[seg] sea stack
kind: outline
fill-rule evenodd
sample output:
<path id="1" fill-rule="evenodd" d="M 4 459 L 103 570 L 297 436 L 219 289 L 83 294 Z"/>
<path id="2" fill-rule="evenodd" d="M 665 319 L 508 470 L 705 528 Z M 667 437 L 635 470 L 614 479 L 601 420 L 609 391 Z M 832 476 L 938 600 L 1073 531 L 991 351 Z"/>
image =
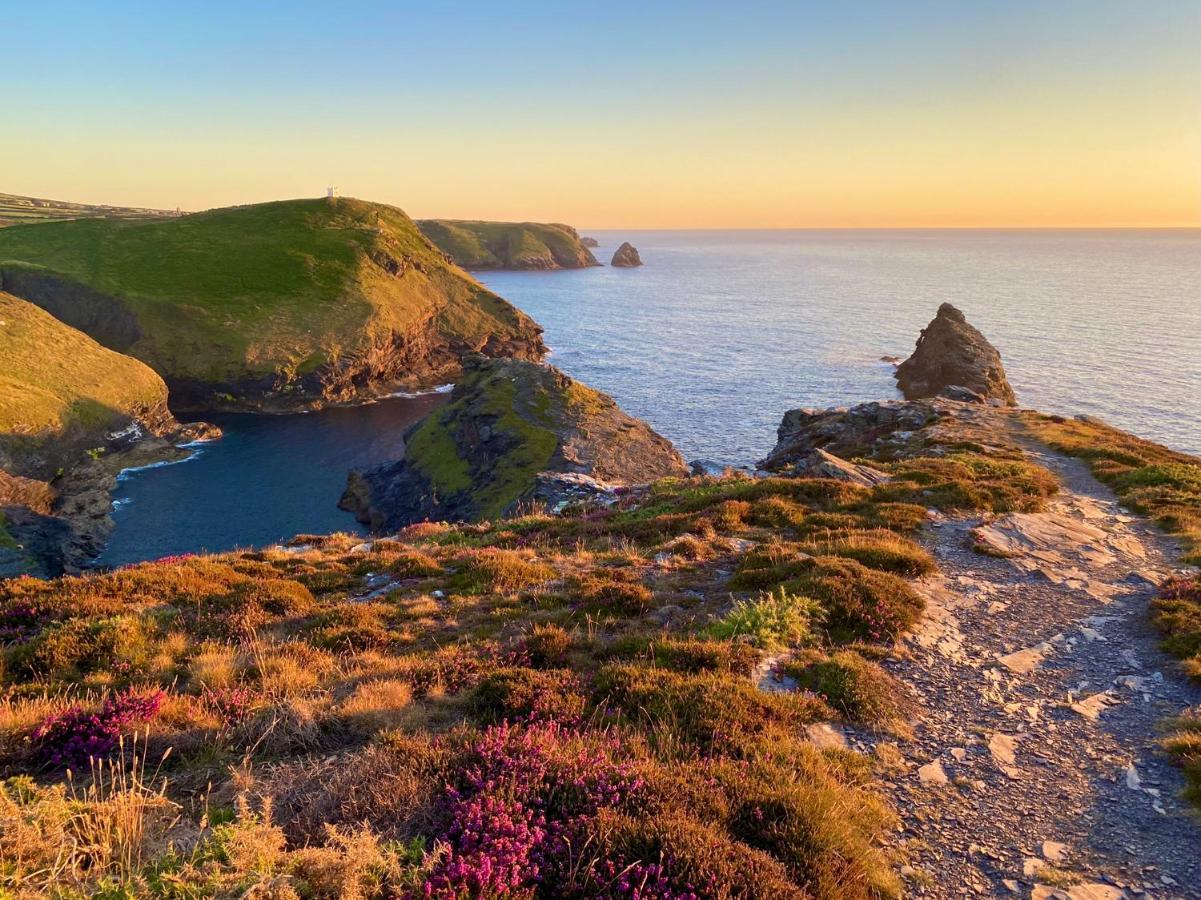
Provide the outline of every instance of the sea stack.
<path id="1" fill-rule="evenodd" d="M 589 236 L 581 236 L 580 241 L 581 245 L 587 248 L 595 248 L 599 247 L 599 243 L 596 239 Z"/>
<path id="2" fill-rule="evenodd" d="M 615 267 L 638 267 L 643 264 L 636 248 L 628 242 L 623 242 L 615 253 L 610 264 Z"/>
<path id="3" fill-rule="evenodd" d="M 613 497 L 618 487 L 643 484 L 668 476 L 686 476 L 689 468 L 674 447 L 645 423 L 624 413 L 610 397 L 578 383 L 552 366 L 514 359 L 499 360 L 471 357 L 447 405 L 431 413 L 406 433 L 404 458 L 364 472 L 351 471 L 341 505 L 374 530 L 385 531 L 427 519 L 474 521 L 499 518 L 523 509 L 556 509 L 572 500 Z"/>
<path id="4" fill-rule="evenodd" d="M 945 303 L 940 306 L 934 319 L 921 333 L 911 356 L 897 367 L 895 374 L 901 392 L 909 400 L 941 396 L 953 399 L 992 403 L 996 405 L 1016 406 L 1016 396 L 1007 379 L 999 353 L 981 332 L 967 322 L 963 313 L 951 304 Z"/>

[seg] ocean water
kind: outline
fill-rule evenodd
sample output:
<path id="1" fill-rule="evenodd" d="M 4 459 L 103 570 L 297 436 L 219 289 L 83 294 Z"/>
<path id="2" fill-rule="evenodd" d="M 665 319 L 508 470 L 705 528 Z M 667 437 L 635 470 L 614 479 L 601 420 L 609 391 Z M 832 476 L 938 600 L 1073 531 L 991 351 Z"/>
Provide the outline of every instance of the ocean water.
<path id="1" fill-rule="evenodd" d="M 554 364 L 613 397 L 677 444 L 687 458 L 750 464 L 770 450 L 783 411 L 799 406 L 824 406 L 898 397 L 886 356 L 906 356 L 941 302 L 953 302 L 997 346 L 1022 405 L 1071 415 L 1087 413 L 1182 450 L 1201 453 L 1201 231 L 971 231 L 590 232 L 603 243 L 596 256 L 606 262 L 623 239 L 636 244 L 645 263 L 643 268 L 484 273 L 481 279 L 544 325 Z M 398 457 L 405 428 L 440 401 L 432 396 L 291 416 L 213 416 L 227 436 L 184 463 L 129 473 L 116 490 L 115 533 L 100 563 L 113 565 L 172 554 L 266 545 L 302 532 L 361 531 L 351 516 L 335 508 L 349 469 Z"/>
<path id="2" fill-rule="evenodd" d="M 596 257 L 606 263 L 623 239 L 637 246 L 645 265 L 638 269 L 593 268 L 566 272 L 487 272 L 481 279 L 543 324 L 554 364 L 613 397 L 677 444 L 686 457 L 746 464 L 769 450 L 783 411 L 800 406 L 838 405 L 898 396 L 886 356 L 906 356 L 941 302 L 953 302 L 997 346 L 1021 405 L 1066 414 L 1089 414 L 1181 450 L 1201 453 L 1201 230 L 1006 231 L 583 232 L 601 241 Z"/>

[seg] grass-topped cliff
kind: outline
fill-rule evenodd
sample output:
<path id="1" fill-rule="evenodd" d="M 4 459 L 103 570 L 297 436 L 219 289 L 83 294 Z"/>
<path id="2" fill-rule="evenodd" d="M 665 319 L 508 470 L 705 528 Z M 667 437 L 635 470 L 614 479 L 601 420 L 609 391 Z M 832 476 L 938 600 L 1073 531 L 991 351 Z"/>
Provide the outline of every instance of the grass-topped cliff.
<path id="1" fill-rule="evenodd" d="M 563 224 L 517 223 L 430 219 L 416 222 L 422 231 L 457 264 L 469 269 L 535 269 L 578 268 L 600 265 L 574 229 Z"/>
<path id="2" fill-rule="evenodd" d="M 0 279 L 5 290 L 27 298 L 114 348 L 145 361 L 169 382 L 175 399 L 195 405 L 241 401 L 285 406 L 347 399 L 385 383 L 430 380 L 454 371 L 462 354 L 471 351 L 536 358 L 544 352 L 538 328 L 531 320 L 444 259 L 400 209 L 347 198 L 287 201 L 217 210 L 164 220 L 128 221 L 93 219 L 0 229 Z"/>
<path id="3" fill-rule="evenodd" d="M 116 461 L 101 457 L 114 449 L 140 454 L 165 451 L 165 443 L 149 435 L 164 435 L 179 428 L 167 408 L 167 386 L 147 365 L 104 347 L 30 303 L 0 291 L 0 576 L 29 571 L 60 572 L 68 561 L 95 551 L 91 535 L 102 535 L 109 525 L 107 484 L 115 473 Z M 59 517 L 64 493 L 72 493 L 70 522 Z M 92 478 L 76 478 L 80 469 L 92 470 Z"/>
<path id="4" fill-rule="evenodd" d="M 59 460 L 67 446 L 101 438 L 105 432 L 125 427 L 132 421 L 160 420 L 166 415 L 167 389 L 162 379 L 145 364 L 104 347 L 86 335 L 66 325 L 33 304 L 0 291 L 0 443 L 0 459 L 41 451 L 49 443 L 54 444 L 52 456 Z"/>

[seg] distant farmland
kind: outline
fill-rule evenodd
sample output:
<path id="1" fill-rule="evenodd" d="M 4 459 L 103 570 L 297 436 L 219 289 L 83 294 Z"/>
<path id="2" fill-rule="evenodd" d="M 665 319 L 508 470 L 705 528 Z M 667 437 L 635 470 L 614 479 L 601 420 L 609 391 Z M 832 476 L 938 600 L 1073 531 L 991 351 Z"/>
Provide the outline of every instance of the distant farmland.
<path id="1" fill-rule="evenodd" d="M 169 217 L 177 214 L 172 211 L 155 209 L 85 204 L 26 197 L 0 193 L 0 227 L 19 224 L 87 218 L 140 219 Z"/>

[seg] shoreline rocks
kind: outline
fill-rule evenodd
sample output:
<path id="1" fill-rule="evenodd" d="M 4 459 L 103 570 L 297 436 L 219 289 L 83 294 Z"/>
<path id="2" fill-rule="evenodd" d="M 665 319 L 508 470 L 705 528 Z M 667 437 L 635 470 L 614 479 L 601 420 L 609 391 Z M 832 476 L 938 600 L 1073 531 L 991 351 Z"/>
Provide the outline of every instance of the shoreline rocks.
<path id="1" fill-rule="evenodd" d="M 615 253 L 610 264 L 615 267 L 631 268 L 642 266 L 643 264 L 636 248 L 628 242 L 623 242 Z"/>
<path id="2" fill-rule="evenodd" d="M 650 482 L 669 475 L 686 476 L 689 468 L 672 445 L 643 422 L 624 413 L 610 397 L 578 383 L 552 366 L 517 360 L 497 360 L 470 358 L 448 404 L 433 412 L 406 433 L 404 458 L 363 472 L 351 471 L 340 505 L 374 530 L 388 530 L 426 519 L 467 520 L 491 519 L 526 509 L 553 509 L 562 503 L 594 497 L 604 499 L 626 486 Z M 554 475 L 583 476 L 587 478 L 558 478 Z"/>
<path id="3" fill-rule="evenodd" d="M 966 402 L 984 402 L 1016 407 L 1016 396 L 1007 379 L 999 353 L 980 331 L 970 325 L 961 311 L 949 303 L 943 303 L 929 325 L 921 332 L 912 355 L 898 366 L 895 373 L 899 388 L 908 401 L 939 396 Z"/>

